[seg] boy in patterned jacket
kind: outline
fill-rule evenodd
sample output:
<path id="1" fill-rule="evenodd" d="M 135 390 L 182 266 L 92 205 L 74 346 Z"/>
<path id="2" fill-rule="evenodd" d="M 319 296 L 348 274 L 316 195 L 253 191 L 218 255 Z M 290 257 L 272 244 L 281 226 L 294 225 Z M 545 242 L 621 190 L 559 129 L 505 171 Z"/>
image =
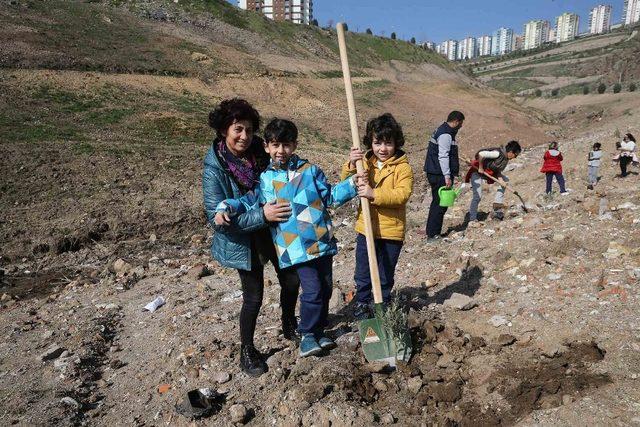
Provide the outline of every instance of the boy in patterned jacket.
<path id="1" fill-rule="evenodd" d="M 264 150 L 271 156 L 271 164 L 261 175 L 258 190 L 254 193 L 248 193 L 240 199 L 222 201 L 217 207 L 218 215 L 223 215 L 228 220 L 229 216 L 241 214 L 251 209 L 274 201 L 291 203 L 292 215 L 287 221 L 271 225 L 270 229 L 278 256 L 280 268 L 295 268 L 301 283 L 299 331 L 301 335 L 300 355 L 304 357 L 318 354 L 323 350 L 335 348 L 335 342 L 325 335 L 328 315 L 328 307 L 332 292 L 332 260 L 337 251 L 336 240 L 333 235 L 333 227 L 328 208 L 340 206 L 357 195 L 356 182 L 359 176 L 350 177 L 334 186 L 330 185 L 321 169 L 296 155 L 298 131 L 293 122 L 274 118 L 265 128 Z"/>

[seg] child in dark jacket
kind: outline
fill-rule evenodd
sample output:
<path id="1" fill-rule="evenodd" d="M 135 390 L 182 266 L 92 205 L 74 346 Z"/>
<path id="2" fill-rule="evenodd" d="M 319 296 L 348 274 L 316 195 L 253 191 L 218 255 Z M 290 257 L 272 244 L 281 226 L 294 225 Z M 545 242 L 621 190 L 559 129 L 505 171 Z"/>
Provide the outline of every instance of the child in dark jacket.
<path id="1" fill-rule="evenodd" d="M 324 349 L 335 348 L 336 344 L 324 332 L 327 325 L 328 309 L 333 283 L 332 260 L 338 249 L 328 208 L 340 206 L 357 195 L 355 180 L 360 176 L 351 177 L 332 187 L 321 169 L 294 154 L 297 147 L 298 130 L 293 122 L 274 118 L 265 128 L 264 146 L 272 161 L 260 177 L 259 186 L 255 193 L 248 193 L 240 199 L 228 199 L 218 204 L 217 212 L 228 220 L 230 216 L 239 215 L 259 205 L 264 205 L 275 200 L 290 203 L 293 213 L 287 221 L 271 225 L 270 229 L 281 269 L 293 268 L 297 272 L 302 289 L 300 297 L 300 319 L 299 330 L 302 337 L 300 344 L 300 356 L 304 357 L 318 354 Z"/>
<path id="2" fill-rule="evenodd" d="M 545 152 L 543 165 L 540 171 L 546 175 L 546 194 L 551 194 L 553 179 L 555 177 L 558 183 L 562 195 L 569 194 L 565 187 L 565 182 L 563 174 L 562 165 L 563 158 L 562 154 L 558 149 L 558 142 L 551 142 L 549 145 L 549 149 Z"/>

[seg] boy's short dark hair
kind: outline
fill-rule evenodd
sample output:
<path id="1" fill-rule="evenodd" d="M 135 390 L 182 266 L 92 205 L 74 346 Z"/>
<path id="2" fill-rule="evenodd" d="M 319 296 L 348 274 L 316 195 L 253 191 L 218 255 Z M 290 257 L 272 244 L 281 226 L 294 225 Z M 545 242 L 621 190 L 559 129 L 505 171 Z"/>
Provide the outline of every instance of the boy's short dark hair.
<path id="1" fill-rule="evenodd" d="M 234 98 L 223 101 L 213 110 L 208 115 L 209 126 L 215 130 L 218 138 L 223 138 L 226 131 L 235 121 L 239 121 L 246 120 L 251 122 L 254 132 L 258 132 L 260 125 L 260 116 L 257 110 L 246 100 L 238 98 Z"/>
<path id="2" fill-rule="evenodd" d="M 273 118 L 266 126 L 264 132 L 264 137 L 265 143 L 274 142 L 279 142 L 296 143 L 298 136 L 298 130 L 295 124 L 291 121 L 284 119 Z"/>
<path id="3" fill-rule="evenodd" d="M 505 151 L 507 152 L 511 152 L 517 155 L 519 155 L 522 151 L 522 149 L 518 141 L 512 140 L 507 143 L 505 147 Z"/>
<path id="4" fill-rule="evenodd" d="M 465 119 L 465 117 L 463 113 L 459 111 L 453 111 L 449 113 L 447 120 L 447 122 L 458 121 L 463 122 Z"/>
<path id="5" fill-rule="evenodd" d="M 600 144 L 602 143 L 594 143 L 593 148 L 593 149 L 598 150 L 600 150 L 602 145 Z"/>
<path id="6" fill-rule="evenodd" d="M 363 139 L 363 144 L 367 149 L 371 148 L 374 139 L 394 142 L 396 148 L 402 147 L 404 145 L 405 141 L 401 125 L 396 121 L 392 114 L 386 113 L 367 122 L 365 135 Z"/>

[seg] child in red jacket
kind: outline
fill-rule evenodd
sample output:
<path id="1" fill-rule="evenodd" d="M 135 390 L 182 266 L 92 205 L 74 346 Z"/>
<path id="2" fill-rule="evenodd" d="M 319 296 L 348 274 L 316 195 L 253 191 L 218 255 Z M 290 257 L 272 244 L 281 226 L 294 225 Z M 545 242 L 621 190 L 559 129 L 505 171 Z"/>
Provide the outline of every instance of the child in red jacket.
<path id="1" fill-rule="evenodd" d="M 554 175 L 560 188 L 560 193 L 563 195 L 569 194 L 565 187 L 565 181 L 562 172 L 562 165 L 563 157 L 561 153 L 558 149 L 558 142 L 552 142 L 549 144 L 549 148 L 544 155 L 544 161 L 541 172 L 546 174 L 546 194 L 550 194 L 552 191 L 552 185 Z"/>

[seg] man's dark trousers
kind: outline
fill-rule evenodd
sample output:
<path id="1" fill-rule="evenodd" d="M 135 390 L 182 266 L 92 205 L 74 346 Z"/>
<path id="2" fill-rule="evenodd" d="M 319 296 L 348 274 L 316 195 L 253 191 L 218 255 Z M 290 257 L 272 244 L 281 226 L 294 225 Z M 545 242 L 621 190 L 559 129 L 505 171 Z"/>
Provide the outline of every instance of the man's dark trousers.
<path id="1" fill-rule="evenodd" d="M 441 235 L 445 213 L 447 212 L 447 207 L 440 207 L 440 200 L 438 192 L 440 188 L 446 185 L 444 175 L 427 174 L 427 178 L 431 188 L 432 196 L 432 200 L 429 211 L 426 228 L 426 233 L 429 238 Z"/>

